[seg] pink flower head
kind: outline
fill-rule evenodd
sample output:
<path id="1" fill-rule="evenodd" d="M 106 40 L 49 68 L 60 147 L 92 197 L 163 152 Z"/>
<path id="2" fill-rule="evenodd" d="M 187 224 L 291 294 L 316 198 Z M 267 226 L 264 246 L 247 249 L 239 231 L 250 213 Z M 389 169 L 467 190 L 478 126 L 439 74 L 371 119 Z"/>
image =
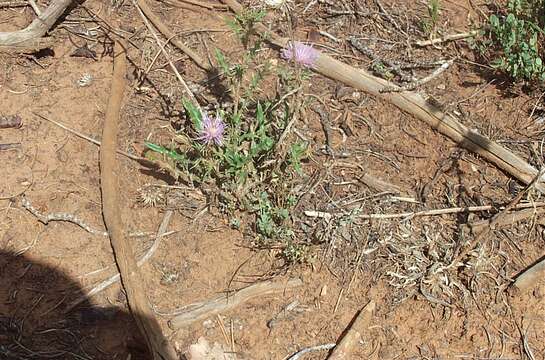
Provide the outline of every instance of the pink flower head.
<path id="1" fill-rule="evenodd" d="M 281 56 L 286 60 L 290 61 L 292 60 L 301 65 L 308 68 L 313 68 L 317 59 L 320 53 L 310 45 L 305 44 L 300 42 L 290 42 L 286 48 L 282 49 Z"/>
<path id="2" fill-rule="evenodd" d="M 224 133 L 226 126 L 222 119 L 220 117 L 216 117 L 212 118 L 205 114 L 203 114 L 202 128 L 199 132 L 199 136 L 197 139 L 207 145 L 214 143 L 219 146 L 221 146 L 223 142 L 224 138 Z"/>

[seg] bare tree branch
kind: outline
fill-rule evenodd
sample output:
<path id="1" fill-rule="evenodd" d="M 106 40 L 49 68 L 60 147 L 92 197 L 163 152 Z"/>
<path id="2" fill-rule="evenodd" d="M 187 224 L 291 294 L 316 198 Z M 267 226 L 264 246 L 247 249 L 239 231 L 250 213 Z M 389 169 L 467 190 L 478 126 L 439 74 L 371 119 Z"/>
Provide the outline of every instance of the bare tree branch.
<path id="1" fill-rule="evenodd" d="M 25 28 L 21 30 L 10 32 L 0 32 L 0 51 L 2 48 L 19 49 L 23 49 L 28 48 L 37 50 L 51 45 L 51 42 L 46 39 L 41 39 L 50 29 L 65 11 L 72 2 L 72 0 L 53 0 L 51 4 L 29 25 Z"/>

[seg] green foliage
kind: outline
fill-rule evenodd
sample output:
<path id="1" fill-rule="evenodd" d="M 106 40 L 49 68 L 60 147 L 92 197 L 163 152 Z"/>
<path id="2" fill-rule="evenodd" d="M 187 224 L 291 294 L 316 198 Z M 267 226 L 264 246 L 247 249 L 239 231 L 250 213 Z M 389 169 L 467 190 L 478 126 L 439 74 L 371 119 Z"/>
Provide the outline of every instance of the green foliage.
<path id="1" fill-rule="evenodd" d="M 298 174 L 302 176 L 303 172 L 301 162 L 302 159 L 306 158 L 308 147 L 306 143 L 296 142 L 291 145 L 289 153 L 289 163 Z"/>
<path id="2" fill-rule="evenodd" d="M 307 261 L 307 246 L 300 244 L 293 243 L 295 242 L 288 241 L 283 249 L 283 256 L 288 262 L 293 263 L 299 263 Z"/>
<path id="3" fill-rule="evenodd" d="M 284 223 L 289 217 L 289 212 L 287 208 L 275 206 L 269 197 L 271 195 L 266 191 L 262 191 L 257 199 L 257 203 L 254 205 L 258 215 L 257 216 L 256 228 L 258 233 L 268 238 L 289 238 L 292 234 L 291 230 L 290 230 L 285 227 L 277 225 Z"/>
<path id="4" fill-rule="evenodd" d="M 292 229 L 290 212 L 298 200 L 292 189 L 304 173 L 301 162 L 307 157 L 309 151 L 308 144 L 296 141 L 294 136 L 285 136 L 281 145 L 279 141 L 289 121 L 294 115 L 292 107 L 287 101 L 291 96 L 284 96 L 301 86 L 301 77 L 283 68 L 273 75 L 279 76 L 282 82 L 285 76 L 290 79 L 289 85 L 283 87 L 284 94 L 279 92 L 273 99 L 263 97 L 258 90 L 263 80 L 270 72 L 268 61 L 259 61 L 259 51 L 263 38 L 252 35 L 253 26 L 265 15 L 261 12 L 249 12 L 236 18 L 230 25 L 245 46 L 244 56 L 234 62 L 218 49 L 214 52 L 217 63 L 228 86 L 234 105 L 232 109 L 217 114 L 227 125 L 222 146 L 211 145 L 207 146 L 196 140 L 202 127 L 202 113 L 189 101 L 183 98 L 182 102 L 191 126 L 176 136 L 171 147 L 147 143 L 148 148 L 154 153 L 161 156 L 179 173 L 183 174 L 182 178 L 196 186 L 202 186 L 217 195 L 219 206 L 230 218 L 230 227 L 241 228 L 242 224 L 238 211 L 244 211 L 252 215 L 254 220 L 252 224 L 258 244 L 265 245 L 273 243 L 291 244 L 285 255 L 287 261 L 301 261 L 303 251 L 293 244 L 294 233 Z"/>
<path id="5" fill-rule="evenodd" d="M 435 31 L 439 18 L 439 12 L 440 8 L 439 4 L 439 0 L 428 0 L 427 9 L 428 14 L 428 18 L 426 18 L 421 21 L 421 25 L 423 32 L 427 35 L 431 35 Z"/>
<path id="6" fill-rule="evenodd" d="M 195 107 L 196 106 L 186 99 L 182 99 L 182 102 L 185 109 L 189 114 L 189 116 L 193 123 L 194 128 L 199 132 L 202 128 L 202 115 L 199 110 Z"/>
<path id="7" fill-rule="evenodd" d="M 289 145 L 289 150 L 285 160 L 276 158 L 275 147 L 286 124 L 285 119 L 292 115 L 269 110 L 277 103 L 266 101 L 256 103 L 254 110 L 246 109 L 236 115 L 226 113 L 220 115 L 228 124 L 228 130 L 224 143 L 221 147 L 208 147 L 195 140 L 195 136 L 189 136 L 182 142 L 190 144 L 184 148 L 169 148 L 151 143 L 146 143 L 147 147 L 154 152 L 162 155 L 196 185 L 203 184 L 214 185 L 220 193 L 219 197 L 224 209 L 241 209 L 255 214 L 256 218 L 255 229 L 262 242 L 271 239 L 286 239 L 294 235 L 288 225 L 290 219 L 289 210 L 297 203 L 290 191 L 292 185 L 298 176 L 303 174 L 301 160 L 305 158 L 307 153 L 307 143 L 293 143 Z M 199 125 L 201 120 L 201 114 L 184 99 L 184 104 L 189 118 L 196 129 Z M 238 220 L 230 225 L 234 227 L 241 226 Z"/>
<path id="8" fill-rule="evenodd" d="M 395 76 L 389 69 L 388 67 L 384 65 L 385 64 L 380 61 L 374 61 L 371 65 L 371 69 L 373 70 L 375 74 L 383 78 L 388 80 L 392 80 Z"/>
<path id="9" fill-rule="evenodd" d="M 484 45 L 497 49 L 498 53 L 493 61 L 492 66 L 506 73 L 515 80 L 536 81 L 545 81 L 545 65 L 543 59 L 542 48 L 545 44 L 544 40 L 545 30 L 545 0 L 509 0 L 505 14 L 494 14 L 489 17 L 489 27 L 490 41 Z"/>
<path id="10" fill-rule="evenodd" d="M 238 37 L 246 49 L 250 43 L 251 36 L 255 35 L 255 25 L 259 22 L 266 16 L 266 12 L 263 10 L 245 10 L 240 14 L 236 14 L 234 20 L 228 22 L 229 26 Z M 256 43 L 251 51 L 256 51 L 259 47 L 260 43 Z"/>

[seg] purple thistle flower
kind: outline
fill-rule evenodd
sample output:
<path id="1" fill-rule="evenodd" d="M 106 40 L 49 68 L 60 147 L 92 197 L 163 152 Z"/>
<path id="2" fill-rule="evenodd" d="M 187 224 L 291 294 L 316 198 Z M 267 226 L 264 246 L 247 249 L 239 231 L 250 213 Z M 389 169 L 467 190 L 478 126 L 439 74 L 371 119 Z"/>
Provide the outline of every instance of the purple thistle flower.
<path id="1" fill-rule="evenodd" d="M 199 136 L 197 139 L 207 145 L 214 143 L 220 147 L 223 143 L 224 137 L 224 133 L 226 125 L 220 117 L 216 117 L 212 118 L 205 114 L 203 114 L 202 128 L 199 131 Z"/>
<path id="2" fill-rule="evenodd" d="M 290 42 L 286 48 L 282 49 L 281 56 L 286 60 L 290 61 L 292 60 L 301 65 L 308 68 L 314 68 L 315 62 L 319 56 L 319 52 L 310 45 L 305 44 L 300 42 Z"/>

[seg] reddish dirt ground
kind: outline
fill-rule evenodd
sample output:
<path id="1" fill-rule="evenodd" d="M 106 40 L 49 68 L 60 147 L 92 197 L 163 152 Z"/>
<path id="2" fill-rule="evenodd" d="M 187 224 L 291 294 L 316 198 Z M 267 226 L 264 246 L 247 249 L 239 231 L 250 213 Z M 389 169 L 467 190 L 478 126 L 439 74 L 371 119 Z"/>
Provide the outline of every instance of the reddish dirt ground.
<path id="1" fill-rule="evenodd" d="M 372 323 L 355 350 L 353 359 L 500 359 L 545 358 L 545 281 L 527 293 L 509 296 L 499 291 L 507 276 L 512 276 L 542 256 L 545 243 L 539 218 L 513 226 L 503 235 L 495 233 L 488 238 L 490 266 L 475 274 L 465 286 L 471 293 L 455 290 L 448 307 L 428 300 L 414 288 L 394 287 L 388 272 L 399 271 L 382 250 L 355 259 L 365 247 L 381 246 L 407 228 L 408 240 L 425 236 L 455 238 L 460 220 L 455 216 L 416 219 L 408 224 L 401 221 L 373 221 L 359 228 L 363 241 L 322 244 L 309 239 L 311 260 L 285 269 L 276 249 L 255 251 L 244 233 L 230 229 L 228 221 L 215 209 L 195 217 L 205 204 L 203 196 L 183 188 L 170 192 L 180 203 L 168 229 L 177 231 L 165 237 L 153 257 L 142 268 L 150 300 L 168 338 L 182 354 L 201 337 L 230 347 L 231 336 L 238 359 L 281 359 L 303 348 L 337 341 L 359 309 L 372 299 L 378 304 Z M 127 359 L 127 350 L 137 359 L 142 343 L 130 317 L 123 291 L 118 283 L 96 295 L 65 320 L 61 308 L 112 273 L 114 259 L 108 237 L 93 235 L 66 221 L 43 224 L 21 206 L 22 193 L 42 213 L 67 213 L 77 215 L 92 227 L 103 231 L 97 146 L 58 127 L 36 115 L 40 114 L 99 140 L 111 83 L 112 57 L 100 54 L 103 44 L 96 43 L 97 59 L 69 56 L 86 41 L 59 26 L 51 32 L 55 39 L 54 53 L 41 56 L 0 54 L 0 116 L 20 115 L 24 124 L 18 129 L 0 129 L 0 143 L 21 143 L 20 147 L 0 153 L 0 358 Z M 539 146 L 545 127 L 528 116 L 540 96 L 505 87 L 502 79 L 489 84 L 494 72 L 471 64 L 478 61 L 465 43 L 451 43 L 438 48 L 415 49 L 404 53 L 391 24 L 374 16 L 355 19 L 350 17 L 326 18 L 328 2 L 320 2 L 303 15 L 302 11 L 309 2 L 295 1 L 290 5 L 297 18 L 295 36 L 305 40 L 311 29 L 323 30 L 336 37 L 367 32 L 393 42 L 390 48 L 377 43 L 377 53 L 386 58 L 422 61 L 458 56 L 462 58 L 439 79 L 421 88 L 443 104 L 451 104 L 461 115 L 462 123 L 505 145 L 534 165 L 539 165 Z M 339 84 L 315 74 L 304 89 L 329 103 L 332 120 L 349 107 L 373 125 L 372 133 L 364 122 L 354 118 L 353 135 L 343 140 L 339 119 L 333 125 L 331 148 L 349 153 L 344 162 L 361 165 L 366 172 L 401 187 L 401 196 L 413 197 L 457 149 L 455 144 L 423 123 L 383 101 L 357 91 L 350 102 L 335 97 Z M 135 73 L 146 68 L 158 49 L 149 35 L 139 49 L 130 48 L 131 76 L 121 118 L 120 149 L 134 154 L 146 139 L 169 141 L 168 125 L 181 109 L 181 89 L 161 57 L 150 73 L 151 82 L 138 86 Z M 450 195 L 453 206 L 465 199 L 472 204 L 509 203 L 512 188 L 523 188 L 499 169 L 465 150 L 429 193 L 426 208 L 444 207 Z M 220 316 L 227 330 L 226 340 L 217 316 L 174 332 L 166 323 L 178 309 L 271 276 L 278 282 L 299 276 L 304 285 L 281 294 L 259 297 Z M 124 157 L 119 157 L 120 194 L 124 224 L 129 231 L 157 232 L 165 208 L 145 207 L 138 200 L 139 188 L 149 183 L 165 184 L 163 177 Z M 316 150 L 305 166 L 308 172 L 321 171 L 324 180 L 297 210 L 332 210 L 323 203 L 326 196 L 335 201 L 353 193 L 366 197 L 376 193 L 356 182 L 361 172 L 356 166 L 331 165 L 325 153 Z M 225 30 L 209 33 L 206 43 L 234 57 L 241 52 L 227 27 L 200 7 L 191 10 L 153 1 L 153 9 L 176 33 L 199 29 Z M 490 9 L 469 0 L 443 1 L 439 27 L 448 32 L 466 31 Z M 84 5 L 116 28 L 132 28 L 134 34 L 145 30 L 131 2 L 114 9 L 110 3 L 87 0 Z M 425 13 L 425 4 L 409 1 L 382 3 L 402 25 L 415 22 Z M 1 8 L 0 31 L 10 31 L 22 27 L 34 17 L 30 8 Z M 309 109 L 300 130 L 314 140 L 316 149 L 326 141 L 318 115 Z M 396 212 L 422 209 L 415 203 L 370 201 L 366 204 L 365 212 Z M 196 83 L 206 75 L 184 56 L 176 53 L 183 76 Z M 343 45 L 335 53 L 347 55 L 345 60 L 366 69 L 371 60 Z M 154 241 L 148 236 L 130 238 L 140 254 Z M 184 42 L 204 54 L 206 50 L 199 37 L 189 36 Z M 65 20 L 79 27 L 76 18 L 89 15 L 78 6 Z M 276 27 L 283 29 L 281 12 L 271 13 Z M 338 45 L 322 35 L 317 42 L 330 48 Z M 326 352 L 308 354 L 304 359 L 325 359 Z M 92 80 L 84 87 L 77 83 L 88 73 Z M 321 221 L 307 220 L 312 227 L 323 229 Z M 94 306 L 105 309 L 96 314 L 85 310 Z M 371 9 L 378 9 L 373 1 L 361 2 Z M 61 332 L 62 328 L 73 329 L 71 334 Z M 268 49 L 266 56 L 279 57 Z M 24 338 L 34 332 L 35 340 Z"/>

